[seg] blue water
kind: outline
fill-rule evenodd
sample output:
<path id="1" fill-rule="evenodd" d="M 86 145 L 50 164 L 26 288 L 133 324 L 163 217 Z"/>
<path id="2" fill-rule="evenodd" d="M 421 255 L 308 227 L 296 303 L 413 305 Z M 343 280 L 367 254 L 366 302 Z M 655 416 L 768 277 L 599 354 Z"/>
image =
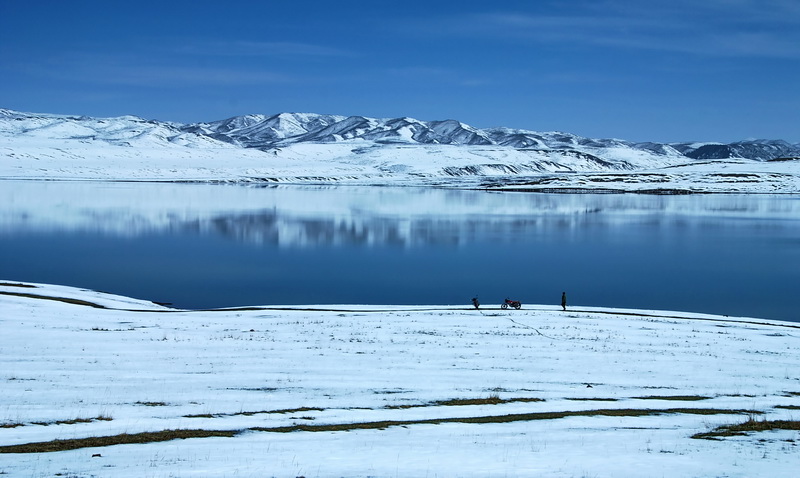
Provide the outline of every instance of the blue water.
<path id="1" fill-rule="evenodd" d="M 562 291 L 566 291 L 571 306 L 596 306 L 690 311 L 799 321 L 797 287 L 800 282 L 800 200 L 790 196 L 663 196 L 553 195 L 383 188 L 317 188 L 285 187 L 269 189 L 198 185 L 102 185 L 66 183 L 40 191 L 48 200 L 34 200 L 38 183 L 3 183 L 20 189 L 0 207 L 0 279 L 75 285 L 194 309 L 271 304 L 465 304 L 476 294 L 486 306 L 498 306 L 506 296 L 528 303 L 559 305 Z"/>

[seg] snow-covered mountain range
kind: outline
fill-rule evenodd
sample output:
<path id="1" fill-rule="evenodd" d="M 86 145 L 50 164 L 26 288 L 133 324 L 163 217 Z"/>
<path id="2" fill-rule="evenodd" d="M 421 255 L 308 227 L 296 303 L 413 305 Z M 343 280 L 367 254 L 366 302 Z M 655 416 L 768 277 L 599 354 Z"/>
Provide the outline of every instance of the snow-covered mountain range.
<path id="1" fill-rule="evenodd" d="M 258 181 L 295 181 L 306 182 L 442 180 L 534 176 L 568 173 L 628 173 L 671 167 L 695 166 L 713 160 L 737 163 L 770 162 L 800 158 L 800 145 L 778 140 L 751 140 L 732 143 L 637 143 L 616 139 L 593 139 L 562 132 L 539 132 L 507 128 L 478 129 L 455 120 L 423 121 L 405 117 L 388 119 L 301 113 L 239 116 L 219 121 L 189 124 L 151 120 L 129 115 L 112 118 L 27 113 L 0 109 L 0 178 Z"/>
<path id="2" fill-rule="evenodd" d="M 793 144 L 780 140 L 747 140 L 728 144 L 716 143 L 658 143 L 650 142 L 636 143 L 615 139 L 592 139 L 561 132 L 539 132 L 507 128 L 478 129 L 455 120 L 433 121 L 422 121 L 411 118 L 378 119 L 356 116 L 349 117 L 330 115 L 282 113 L 273 116 L 257 115 L 238 116 L 224 120 L 183 126 L 182 130 L 249 147 L 268 149 L 301 142 L 335 142 L 358 139 L 387 144 L 436 144 L 474 146 L 503 146 L 518 149 L 561 150 L 574 150 L 602 154 L 604 150 L 624 148 L 667 157 L 683 156 L 693 159 L 723 159 L 732 158 L 767 160 L 800 156 L 800 144 Z"/>

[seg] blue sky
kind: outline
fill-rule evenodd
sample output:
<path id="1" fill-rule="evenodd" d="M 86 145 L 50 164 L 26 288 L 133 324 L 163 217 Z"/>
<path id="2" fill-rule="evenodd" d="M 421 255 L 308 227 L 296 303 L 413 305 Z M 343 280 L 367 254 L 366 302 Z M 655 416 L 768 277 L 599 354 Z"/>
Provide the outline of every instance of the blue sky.
<path id="1" fill-rule="evenodd" d="M 590 137 L 614 137 L 637 141 L 731 141 L 750 138 L 782 139 L 800 143 L 800 3 L 796 0 L 714 0 L 432 1 L 301 1 L 288 2 L 150 1 L 0 1 L 0 107 L 24 111 L 99 116 L 137 115 L 147 118 L 183 122 L 210 121 L 248 113 L 308 112 L 379 117 L 408 116 L 423 120 L 457 119 L 477 127 L 504 126 L 542 131 L 559 130 Z"/>

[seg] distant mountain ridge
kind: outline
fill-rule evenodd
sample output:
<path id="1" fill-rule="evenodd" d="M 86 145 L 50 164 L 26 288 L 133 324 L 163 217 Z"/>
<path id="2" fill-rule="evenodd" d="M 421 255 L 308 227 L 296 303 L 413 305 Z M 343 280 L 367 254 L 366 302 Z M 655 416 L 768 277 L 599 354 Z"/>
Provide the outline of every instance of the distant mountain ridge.
<path id="1" fill-rule="evenodd" d="M 800 157 L 800 143 L 792 144 L 782 140 L 746 140 L 727 144 L 687 142 L 681 143 L 633 142 L 617 139 L 593 139 L 562 132 L 540 132 L 502 127 L 479 129 L 456 120 L 422 121 L 407 117 L 386 119 L 380 119 L 357 116 L 344 116 L 301 113 L 282 113 L 271 116 L 257 115 L 238 116 L 219 121 L 186 125 L 182 130 L 240 144 L 245 147 L 267 149 L 300 142 L 333 142 L 360 139 L 383 143 L 406 143 L 481 146 L 495 145 L 519 149 L 547 149 L 614 148 L 623 147 L 659 155 L 682 156 L 692 159 L 721 159 L 738 158 L 762 161 L 790 157 Z"/>
<path id="2" fill-rule="evenodd" d="M 716 159 L 739 158 L 763 161 L 785 158 L 793 158 L 800 157 L 800 144 L 791 144 L 782 140 L 751 140 L 724 144 L 711 143 L 698 146 L 687 144 L 675 144 L 676 149 L 688 157 L 694 159 Z"/>
<path id="3" fill-rule="evenodd" d="M 216 147 L 224 143 L 229 147 L 271 151 L 305 143 L 331 143 L 360 142 L 371 143 L 373 147 L 414 145 L 459 146 L 467 148 L 507 148 L 523 152 L 549 154 L 556 159 L 565 157 L 589 159 L 591 167 L 606 165 L 611 169 L 633 169 L 661 164 L 673 164 L 684 161 L 734 158 L 761 161 L 789 158 L 800 158 L 800 145 L 780 140 L 748 140 L 725 144 L 688 142 L 682 143 L 632 142 L 619 139 L 593 139 L 562 132 L 540 132 L 502 127 L 479 129 L 456 120 L 423 121 L 407 117 L 386 119 L 307 113 L 281 113 L 269 116 L 257 114 L 237 116 L 217 121 L 186 124 L 145 119 L 135 116 L 124 116 L 113 118 L 25 113 L 0 108 L 0 136 L 96 141 L 128 146 L 187 146 L 195 148 Z"/>

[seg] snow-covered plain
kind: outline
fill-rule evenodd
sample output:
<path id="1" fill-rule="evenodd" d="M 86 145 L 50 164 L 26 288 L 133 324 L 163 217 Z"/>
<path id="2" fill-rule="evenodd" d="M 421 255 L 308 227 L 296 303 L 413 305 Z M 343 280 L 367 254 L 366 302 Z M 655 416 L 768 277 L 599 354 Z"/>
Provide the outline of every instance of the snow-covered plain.
<path id="1" fill-rule="evenodd" d="M 798 431 L 782 429 L 706 439 L 692 437 L 723 425 L 796 419 L 800 401 L 800 331 L 796 323 L 656 311 L 640 311 L 524 305 L 522 310 L 502 310 L 494 303 L 482 307 L 312 306 L 297 308 L 261 307 L 207 311 L 174 310 L 143 301 L 74 288 L 0 280 L 0 475 L 32 477 L 351 476 L 754 477 L 795 477 L 800 461 Z M 208 430 L 231 432 L 226 436 L 92 447 L 77 441 L 73 450 L 13 454 L 6 446 L 93 437 L 115 437 L 167 430 Z"/>

